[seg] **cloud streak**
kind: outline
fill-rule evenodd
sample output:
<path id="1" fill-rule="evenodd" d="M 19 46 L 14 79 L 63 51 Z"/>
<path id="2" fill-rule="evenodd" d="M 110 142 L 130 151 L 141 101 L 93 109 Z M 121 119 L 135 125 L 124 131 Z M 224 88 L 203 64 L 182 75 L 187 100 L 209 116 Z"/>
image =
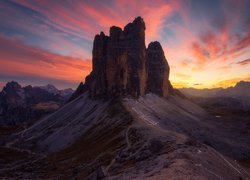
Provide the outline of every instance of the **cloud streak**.
<path id="1" fill-rule="evenodd" d="M 237 64 L 242 65 L 249 65 L 250 63 L 250 59 L 248 59 L 241 61 L 237 62 Z"/>
<path id="2" fill-rule="evenodd" d="M 163 26 L 164 18 L 168 16 L 171 12 L 176 3 L 165 3 L 164 1 L 158 0 L 154 2 L 148 0 L 144 1 L 127 1 L 123 0 L 111 1 L 112 2 L 111 8 L 101 2 L 95 2 L 89 3 L 82 1 L 74 1 L 74 3 L 67 1 L 63 3 L 58 3 L 54 1 L 37 1 L 21 0 L 19 1 L 13 1 L 18 4 L 42 15 L 47 18 L 43 18 L 43 22 L 48 25 L 63 32 L 63 33 L 68 34 L 85 39 L 87 39 L 91 41 L 95 34 L 99 33 L 99 31 L 108 31 L 109 27 L 114 25 L 123 27 L 127 23 L 131 21 L 136 17 L 141 15 L 146 21 L 151 23 L 147 23 L 146 33 L 149 40 L 153 40 L 153 38 L 157 37 L 162 26 Z"/>
<path id="3" fill-rule="evenodd" d="M 60 55 L 37 48 L 26 45 L 20 41 L 9 39 L 3 36 L 0 36 L 0 64 L 1 62 L 0 71 L 0 75 L 3 76 L 31 76 L 48 78 L 58 80 L 62 80 L 66 82 L 72 82 L 77 83 L 83 80 L 83 77 L 89 73 L 91 69 L 91 62 L 89 59 L 85 60 L 73 57 L 65 56 Z"/>

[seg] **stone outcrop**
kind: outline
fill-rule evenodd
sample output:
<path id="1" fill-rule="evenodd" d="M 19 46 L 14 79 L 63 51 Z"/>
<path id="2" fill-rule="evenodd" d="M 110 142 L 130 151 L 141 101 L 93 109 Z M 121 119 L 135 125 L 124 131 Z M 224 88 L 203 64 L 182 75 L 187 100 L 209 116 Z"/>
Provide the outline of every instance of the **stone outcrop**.
<path id="1" fill-rule="evenodd" d="M 155 41 L 157 42 L 151 42 L 148 47 L 147 50 L 147 59 L 146 64 L 148 75 L 147 80 L 147 84 L 146 93 L 150 93 L 151 92 L 157 94 L 161 96 L 167 96 L 169 93 L 170 82 L 169 79 L 169 71 L 170 69 L 165 57 L 164 52 L 159 42 Z"/>
<path id="2" fill-rule="evenodd" d="M 151 92 L 165 97 L 171 93 L 172 87 L 169 81 L 169 66 L 167 62 L 162 48 L 159 42 L 154 42 L 150 43 L 148 49 L 146 49 L 145 42 L 145 23 L 141 17 L 137 17 L 133 22 L 125 26 L 123 31 L 120 27 L 112 26 L 108 37 L 102 32 L 95 36 L 92 54 L 92 62 L 93 68 L 91 73 L 85 80 L 85 84 L 80 84 L 73 98 L 74 99 L 84 92 L 89 91 L 90 97 L 93 98 L 109 97 L 127 95 L 137 98 Z"/>

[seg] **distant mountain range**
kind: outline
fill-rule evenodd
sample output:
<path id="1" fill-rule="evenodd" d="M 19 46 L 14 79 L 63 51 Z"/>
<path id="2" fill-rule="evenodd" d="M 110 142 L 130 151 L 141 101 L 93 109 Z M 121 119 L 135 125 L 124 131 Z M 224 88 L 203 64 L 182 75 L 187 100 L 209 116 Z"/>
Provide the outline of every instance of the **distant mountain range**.
<path id="1" fill-rule="evenodd" d="M 11 81 L 13 82 L 8 82 L 0 93 L 0 124 L 11 125 L 17 124 L 24 121 L 42 116 L 42 115 L 53 111 L 63 104 L 71 95 L 74 91 L 71 89 L 59 90 L 54 86 L 49 84 L 49 85 L 38 87 L 33 87 L 30 85 L 23 87 L 15 81 Z"/>
<path id="2" fill-rule="evenodd" d="M 49 84 L 45 86 L 39 86 L 35 88 L 39 88 L 45 90 L 51 94 L 58 95 L 66 99 L 68 99 L 72 94 L 74 92 L 73 89 L 69 88 L 61 90 L 57 89 L 54 85 Z"/>
<path id="3" fill-rule="evenodd" d="M 205 89 L 185 88 L 179 89 L 179 90 L 196 103 L 206 108 L 225 108 L 231 111 L 235 111 L 241 110 L 250 112 L 250 82 L 243 81 L 239 81 L 234 87 L 230 87 L 225 89 L 221 88 L 209 89 Z"/>
<path id="4" fill-rule="evenodd" d="M 222 88 L 204 89 L 187 88 L 183 88 L 179 89 L 181 92 L 188 96 L 207 97 L 250 97 L 250 82 L 243 81 L 239 81 L 234 87 L 225 88 L 227 89 Z"/>

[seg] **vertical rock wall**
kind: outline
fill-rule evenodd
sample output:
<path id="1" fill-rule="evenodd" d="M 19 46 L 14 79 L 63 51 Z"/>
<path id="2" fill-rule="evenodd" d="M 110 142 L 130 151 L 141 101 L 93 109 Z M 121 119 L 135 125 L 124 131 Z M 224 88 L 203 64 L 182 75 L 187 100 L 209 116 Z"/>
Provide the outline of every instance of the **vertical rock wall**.
<path id="1" fill-rule="evenodd" d="M 129 95 L 135 98 L 137 98 L 151 92 L 163 96 L 167 96 L 171 91 L 172 87 L 169 81 L 169 66 L 164 55 L 164 52 L 159 42 L 153 42 L 149 44 L 148 49 L 146 49 L 145 42 L 145 23 L 141 17 L 137 17 L 133 22 L 126 25 L 123 30 L 120 28 L 114 26 L 110 28 L 110 35 L 106 36 L 103 32 L 95 36 L 93 48 L 93 69 L 89 76 L 85 80 L 85 85 L 79 86 L 79 88 L 84 87 L 83 91 L 77 90 L 77 92 L 89 91 L 91 97 L 94 98 L 107 97 L 125 95 Z"/>

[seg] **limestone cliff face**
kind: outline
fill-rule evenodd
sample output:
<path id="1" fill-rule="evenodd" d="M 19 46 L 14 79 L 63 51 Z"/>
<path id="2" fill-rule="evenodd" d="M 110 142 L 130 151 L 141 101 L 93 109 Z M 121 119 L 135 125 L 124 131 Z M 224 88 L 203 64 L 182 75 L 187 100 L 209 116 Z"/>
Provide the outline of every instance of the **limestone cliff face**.
<path id="1" fill-rule="evenodd" d="M 140 95 L 144 95 L 145 93 L 146 81 L 146 57 L 145 36 L 145 24 L 142 18 L 138 17 L 131 23 L 125 26 L 124 31 L 126 37 L 126 41 L 128 54 L 128 60 L 127 58 L 128 68 L 129 73 L 128 75 L 129 80 L 127 84 L 127 93 L 135 97 L 137 97 Z"/>
<path id="2" fill-rule="evenodd" d="M 98 35 L 95 36 L 92 55 L 93 57 L 93 69 L 89 76 L 85 80 L 85 84 L 80 86 L 76 92 L 79 94 L 84 92 L 89 91 L 90 97 L 93 98 L 110 97 L 115 96 L 128 95 L 137 98 L 151 92 L 163 96 L 167 96 L 171 91 L 172 87 L 169 81 L 169 66 L 164 55 L 161 45 L 157 42 L 150 43 L 148 49 L 146 49 L 145 42 L 145 23 L 141 17 L 137 17 L 133 22 L 125 26 L 123 31 L 120 27 L 114 26 L 110 28 L 109 36 L 107 36 L 102 32 Z M 76 93 L 74 97 L 78 96 Z"/>
<path id="3" fill-rule="evenodd" d="M 164 52 L 159 42 L 151 42 L 148 47 L 147 50 L 147 60 L 146 64 L 148 75 L 147 80 L 147 84 L 146 93 L 150 93 L 151 92 L 157 94 L 161 96 L 166 96 L 170 93 L 170 89 L 169 74 L 170 69 L 167 61 L 165 57 Z"/>

